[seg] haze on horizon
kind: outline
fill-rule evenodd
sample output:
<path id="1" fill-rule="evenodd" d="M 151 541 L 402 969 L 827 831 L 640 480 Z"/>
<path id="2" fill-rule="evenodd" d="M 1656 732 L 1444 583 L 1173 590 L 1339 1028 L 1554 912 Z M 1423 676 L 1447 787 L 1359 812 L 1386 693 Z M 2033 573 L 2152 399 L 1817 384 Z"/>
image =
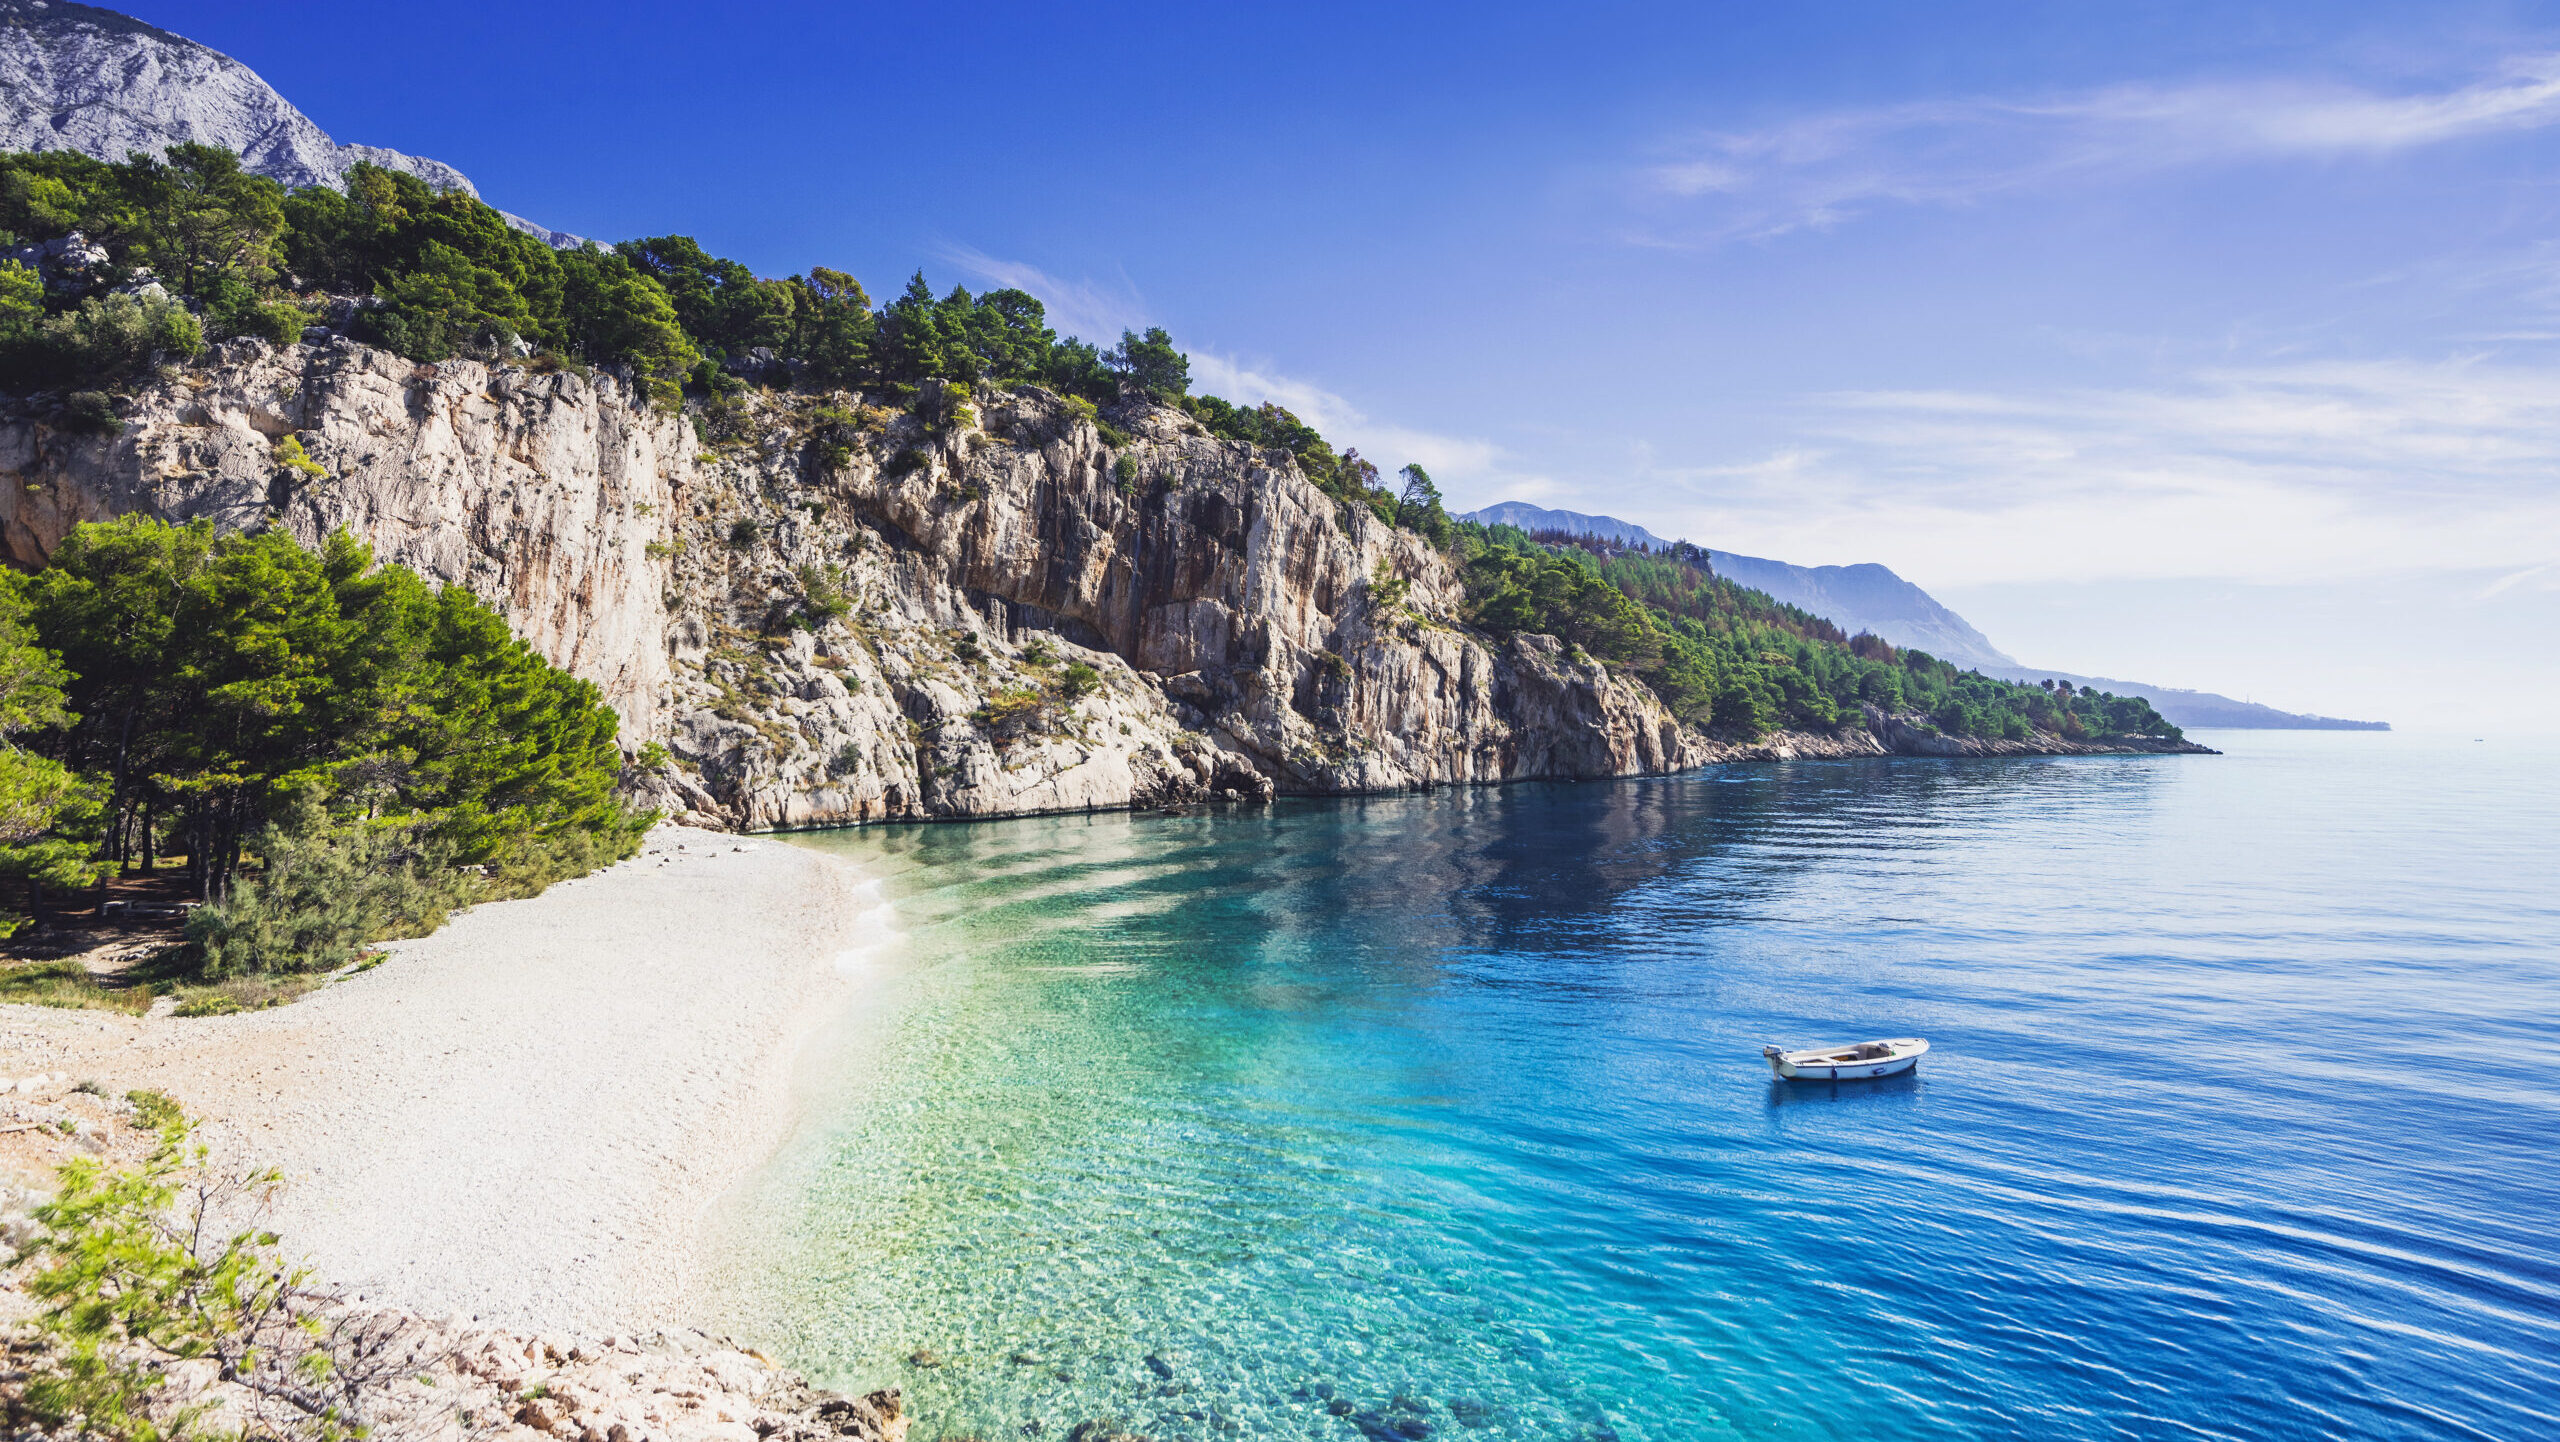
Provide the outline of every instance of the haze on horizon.
<path id="1" fill-rule="evenodd" d="M 1722 549 L 1813 565 L 1877 560 L 1923 585 L 2029 663 L 2226 692 L 2293 709 L 2460 729 L 2552 730 L 2560 673 L 2540 648 L 2560 611 L 2560 5 L 2167 5 L 2125 13 L 2012 6 L 1671 7 L 1303 7 L 1287 12 L 781 5 L 386 9 L 212 0 L 122 7 L 249 63 L 334 136 L 449 161 L 503 208 L 599 238 L 685 232 L 772 275 L 832 264 L 888 294 L 921 264 L 937 287 L 1021 285 L 1089 339 L 1161 323 L 1193 354 L 1196 390 L 1284 403 L 1386 467 L 1422 461 L 1461 509 L 1510 498 L 1615 515 Z"/>

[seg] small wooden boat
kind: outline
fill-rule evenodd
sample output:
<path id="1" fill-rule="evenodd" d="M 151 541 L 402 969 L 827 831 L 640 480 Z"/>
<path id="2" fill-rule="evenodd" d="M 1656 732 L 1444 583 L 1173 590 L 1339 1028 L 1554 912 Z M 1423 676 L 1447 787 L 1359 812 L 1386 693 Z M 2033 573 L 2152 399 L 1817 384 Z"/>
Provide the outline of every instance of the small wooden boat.
<path id="1" fill-rule="evenodd" d="M 1776 1075 L 1788 1080 L 1862 1080 L 1899 1074 L 1911 1070 L 1929 1049 L 1928 1041 L 1918 1038 L 1900 1038 L 1785 1052 L 1774 1046 L 1764 1047 L 1762 1054 Z"/>

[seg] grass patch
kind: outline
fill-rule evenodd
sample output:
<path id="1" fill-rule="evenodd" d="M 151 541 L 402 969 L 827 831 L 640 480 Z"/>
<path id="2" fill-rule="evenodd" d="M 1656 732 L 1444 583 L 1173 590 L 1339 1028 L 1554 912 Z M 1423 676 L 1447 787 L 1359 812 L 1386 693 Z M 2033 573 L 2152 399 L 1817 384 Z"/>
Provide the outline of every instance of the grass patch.
<path id="1" fill-rule="evenodd" d="M 69 1008 L 110 1010 L 134 1015 L 148 1010 L 156 991 L 149 983 L 97 976 L 75 959 L 23 963 L 0 968 L 0 1003 L 17 1003 Z"/>
<path id="2" fill-rule="evenodd" d="M 150 1089 L 136 1089 L 126 1093 L 126 1100 L 135 1108 L 134 1125 L 143 1130 L 157 1132 L 184 1118 L 180 1104 L 164 1092 Z"/>
<path id="3" fill-rule="evenodd" d="M 172 989 L 179 1002 L 173 1014 L 179 1017 L 208 1017 L 267 1009 L 293 1001 L 326 983 L 327 976 L 317 973 L 295 973 L 287 974 L 255 974 L 206 983 L 182 983 Z"/>

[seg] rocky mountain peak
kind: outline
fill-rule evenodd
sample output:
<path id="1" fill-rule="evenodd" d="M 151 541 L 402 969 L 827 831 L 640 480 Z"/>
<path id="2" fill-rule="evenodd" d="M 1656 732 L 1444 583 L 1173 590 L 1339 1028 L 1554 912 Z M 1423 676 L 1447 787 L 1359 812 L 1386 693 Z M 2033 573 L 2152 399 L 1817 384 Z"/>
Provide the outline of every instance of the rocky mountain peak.
<path id="1" fill-rule="evenodd" d="M 111 10 L 57 0 L 0 0 L 0 150 L 74 150 L 102 160 L 121 161 L 134 151 L 158 156 L 180 143 L 214 144 L 240 154 L 248 168 L 288 186 L 339 185 L 359 162 L 407 172 L 440 189 L 478 194 L 469 179 L 451 165 L 389 149 L 336 141 L 249 67 L 207 46 Z M 576 245 L 579 239 L 509 215 L 508 222 L 554 245 Z"/>

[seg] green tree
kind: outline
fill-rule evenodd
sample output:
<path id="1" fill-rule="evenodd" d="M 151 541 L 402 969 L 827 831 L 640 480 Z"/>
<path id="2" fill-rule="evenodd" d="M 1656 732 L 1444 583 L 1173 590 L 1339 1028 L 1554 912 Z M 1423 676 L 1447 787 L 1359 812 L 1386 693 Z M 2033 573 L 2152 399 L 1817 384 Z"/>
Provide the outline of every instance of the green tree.
<path id="1" fill-rule="evenodd" d="M 165 162 L 138 155 L 123 168 L 132 253 L 186 297 L 199 297 L 217 280 L 231 277 L 259 287 L 268 282 L 279 253 L 278 242 L 286 224 L 280 185 L 244 169 L 238 155 L 222 147 L 184 142 L 170 147 Z"/>
<path id="2" fill-rule="evenodd" d="M 442 242 L 427 241 L 411 265 L 384 277 L 378 289 L 385 306 L 370 317 L 376 336 L 388 348 L 416 361 L 441 361 L 469 349 L 487 350 L 507 340 L 539 332 L 539 323 L 522 294 L 502 274 Z"/>
<path id="3" fill-rule="evenodd" d="M 978 378 L 979 365 L 945 304 L 935 299 L 920 269 L 898 298 L 883 308 L 879 315 L 873 349 L 882 375 L 893 382 L 911 385 L 935 377 L 970 382 Z"/>
<path id="4" fill-rule="evenodd" d="M 25 586 L 35 636 L 75 667 L 67 698 L 79 719 L 49 732 L 53 758 L 106 777 L 109 859 L 149 856 L 160 818 L 184 837 L 192 875 L 208 901 L 228 896 L 250 835 L 277 818 L 288 799 L 316 790 L 342 809 L 381 821 L 414 822 L 458 860 L 504 863 L 532 876 L 627 852 L 645 821 L 613 798 L 620 765 L 613 716 L 591 687 L 544 663 L 466 590 L 433 590 L 406 568 L 375 566 L 368 550 L 342 531 L 313 551 L 274 530 L 247 537 L 129 517 L 79 527 Z"/>
<path id="5" fill-rule="evenodd" d="M 815 266 L 806 275 L 790 282 L 796 298 L 791 310 L 791 332 L 781 347 L 786 353 L 806 360 L 812 382 L 825 387 L 851 386 L 870 370 L 875 323 L 864 288 L 851 274 Z"/>
<path id="6" fill-rule="evenodd" d="M 1190 383 L 1188 357 L 1175 347 L 1167 331 L 1161 327 L 1149 327 L 1143 336 L 1125 329 L 1119 345 L 1105 359 L 1112 370 L 1160 401 L 1173 402 L 1188 394 Z"/>
<path id="7" fill-rule="evenodd" d="M 35 351 L 57 380 L 69 378 L 88 383 L 110 383 L 138 375 L 163 359 L 184 360 L 202 351 L 203 337 L 199 322 L 179 301 L 160 295 L 118 295 L 86 298 L 76 310 L 49 317 L 41 325 Z"/>
<path id="8" fill-rule="evenodd" d="M 680 399 L 680 382 L 703 357 L 687 336 L 666 290 L 628 258 L 591 247 L 561 254 L 559 263 L 563 277 L 563 330 L 570 346 L 593 363 L 632 366 L 661 404 L 672 406 Z"/>

